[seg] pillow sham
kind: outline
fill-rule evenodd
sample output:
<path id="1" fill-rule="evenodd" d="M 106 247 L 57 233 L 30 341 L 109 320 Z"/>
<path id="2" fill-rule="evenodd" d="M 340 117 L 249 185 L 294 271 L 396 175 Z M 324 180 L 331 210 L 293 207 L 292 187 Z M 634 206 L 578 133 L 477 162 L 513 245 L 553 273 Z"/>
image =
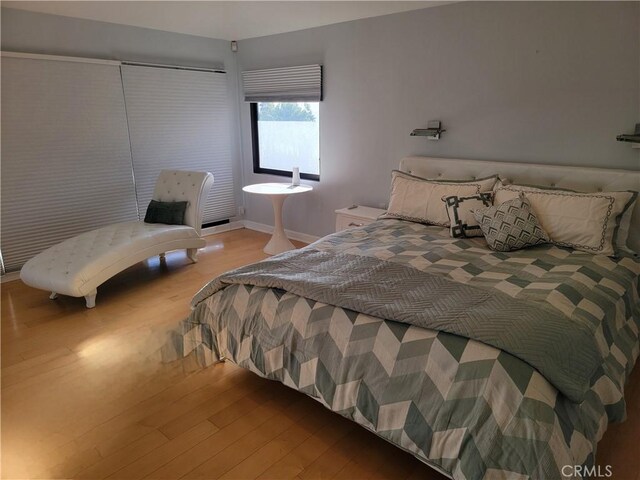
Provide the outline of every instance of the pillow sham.
<path id="1" fill-rule="evenodd" d="M 442 199 L 445 204 L 450 223 L 450 235 L 454 238 L 483 236 L 483 233 L 473 213 L 474 210 L 492 206 L 492 192 L 486 192 L 475 195 L 465 197 L 453 196 L 449 196 Z"/>
<path id="2" fill-rule="evenodd" d="M 614 255 L 620 247 L 625 248 L 630 224 L 630 215 L 638 193 L 630 191 L 585 193 L 555 189 L 548 189 L 518 185 L 505 185 L 499 180 L 494 191 L 494 202 L 498 204 L 516 197 L 521 193 L 525 193 L 544 230 L 548 233 L 552 243 L 559 246 L 569 247 L 582 251 L 610 256 Z M 626 222 L 626 232 L 619 232 L 621 225 Z"/>
<path id="3" fill-rule="evenodd" d="M 448 196 L 469 196 L 483 192 L 490 192 L 497 181 L 497 175 L 480 179 L 467 181 L 447 180 L 430 180 L 408 174 L 397 170 L 393 170 L 391 192 L 388 211 L 379 218 L 393 218 L 434 225 L 449 227 L 450 223 L 442 198 Z"/>
<path id="4" fill-rule="evenodd" d="M 187 201 L 173 202 L 164 202 L 153 200 L 151 200 L 146 212 L 144 220 L 145 223 L 158 223 L 172 225 L 184 225 L 184 217 L 188 202 Z"/>
<path id="5" fill-rule="evenodd" d="M 525 195 L 521 193 L 517 197 L 495 206 L 475 210 L 474 215 L 484 235 L 488 245 L 493 250 L 504 252 L 521 249 L 549 242 L 549 237 L 542 227 Z"/>

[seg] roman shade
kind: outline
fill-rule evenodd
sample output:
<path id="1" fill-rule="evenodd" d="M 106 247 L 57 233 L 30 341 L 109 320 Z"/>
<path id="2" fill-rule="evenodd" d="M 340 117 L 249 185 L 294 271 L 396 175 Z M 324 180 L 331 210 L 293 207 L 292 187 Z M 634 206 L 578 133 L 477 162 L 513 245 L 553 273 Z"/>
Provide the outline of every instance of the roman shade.
<path id="1" fill-rule="evenodd" d="M 242 72 L 242 76 L 244 88 L 244 99 L 248 102 L 289 102 L 322 101 L 322 67 L 318 65 L 307 65 L 299 66 L 247 71 Z"/>

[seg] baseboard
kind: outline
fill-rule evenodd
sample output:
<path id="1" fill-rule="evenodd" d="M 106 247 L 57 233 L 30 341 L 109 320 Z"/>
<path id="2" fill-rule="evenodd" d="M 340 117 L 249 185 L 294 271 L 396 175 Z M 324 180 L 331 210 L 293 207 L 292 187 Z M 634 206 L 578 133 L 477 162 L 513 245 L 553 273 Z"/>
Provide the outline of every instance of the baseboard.
<path id="1" fill-rule="evenodd" d="M 306 243 L 312 243 L 316 241 L 321 237 L 302 233 L 290 230 L 284 230 L 288 238 Z M 274 228 L 273 226 L 251 221 L 247 220 L 244 220 L 244 227 L 248 229 L 266 233 L 273 233 Z"/>
<path id="2" fill-rule="evenodd" d="M 10 272 L 6 273 L 0 277 L 0 283 L 4 283 L 14 281 L 19 279 L 20 277 L 20 272 L 18 271 L 12 271 L 14 272 Z"/>
<path id="3" fill-rule="evenodd" d="M 241 219 L 240 221 L 233 221 L 225 224 L 209 227 L 202 229 L 202 236 L 211 235 L 233 230 L 244 228 L 244 223 Z"/>

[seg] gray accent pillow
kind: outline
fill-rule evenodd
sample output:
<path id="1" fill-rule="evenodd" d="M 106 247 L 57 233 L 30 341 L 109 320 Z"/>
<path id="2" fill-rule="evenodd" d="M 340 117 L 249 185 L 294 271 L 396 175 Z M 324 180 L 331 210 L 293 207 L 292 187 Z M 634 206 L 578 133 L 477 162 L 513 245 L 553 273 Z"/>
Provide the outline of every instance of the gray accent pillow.
<path id="1" fill-rule="evenodd" d="M 517 198 L 505 202 L 499 205 L 475 210 L 474 215 L 484 235 L 489 247 L 493 250 L 505 252 L 529 247 L 550 242 L 549 237 L 542 227 L 524 194 L 520 194 Z"/>
<path id="2" fill-rule="evenodd" d="M 473 211 L 479 208 L 488 207 L 492 206 L 492 191 L 470 196 L 447 196 L 442 199 L 446 206 L 446 210 L 450 221 L 450 233 L 453 238 L 472 237 L 478 237 L 483 236 L 482 231 L 474 216 Z"/>
<path id="3" fill-rule="evenodd" d="M 145 223 L 158 223 L 172 225 L 184 225 L 184 216 L 188 203 L 187 201 L 173 202 L 162 202 L 154 200 L 151 200 L 146 212 L 144 220 Z"/>

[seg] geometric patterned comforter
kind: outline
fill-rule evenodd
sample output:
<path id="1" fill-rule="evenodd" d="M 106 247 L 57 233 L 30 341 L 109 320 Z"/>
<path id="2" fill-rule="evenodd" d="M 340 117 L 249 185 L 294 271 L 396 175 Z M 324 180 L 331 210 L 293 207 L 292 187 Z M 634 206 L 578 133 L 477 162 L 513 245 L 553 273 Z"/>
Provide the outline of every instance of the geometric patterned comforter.
<path id="1" fill-rule="evenodd" d="M 465 285 L 497 290 L 514 298 L 535 301 L 572 321 L 588 322 L 602 360 L 581 402 L 570 401 L 526 361 L 492 346 L 463 336 L 393 321 L 310 299 L 279 289 L 239 284 L 205 287 L 194 299 L 194 311 L 178 328 L 171 343 L 180 356 L 195 352 L 205 366 L 224 357 L 267 378 L 275 379 L 316 399 L 330 409 L 358 423 L 409 452 L 442 473 L 456 479 L 513 478 L 556 479 L 564 465 L 593 466 L 597 444 L 610 421 L 625 420 L 624 385 L 639 353 L 640 307 L 638 284 L 640 261 L 628 255 L 615 259 L 548 245 L 509 253 L 491 252 L 482 238 L 450 239 L 447 229 L 396 220 L 382 220 L 362 228 L 347 230 L 322 239 L 306 248 L 322 252 L 370 257 L 412 266 Z"/>

